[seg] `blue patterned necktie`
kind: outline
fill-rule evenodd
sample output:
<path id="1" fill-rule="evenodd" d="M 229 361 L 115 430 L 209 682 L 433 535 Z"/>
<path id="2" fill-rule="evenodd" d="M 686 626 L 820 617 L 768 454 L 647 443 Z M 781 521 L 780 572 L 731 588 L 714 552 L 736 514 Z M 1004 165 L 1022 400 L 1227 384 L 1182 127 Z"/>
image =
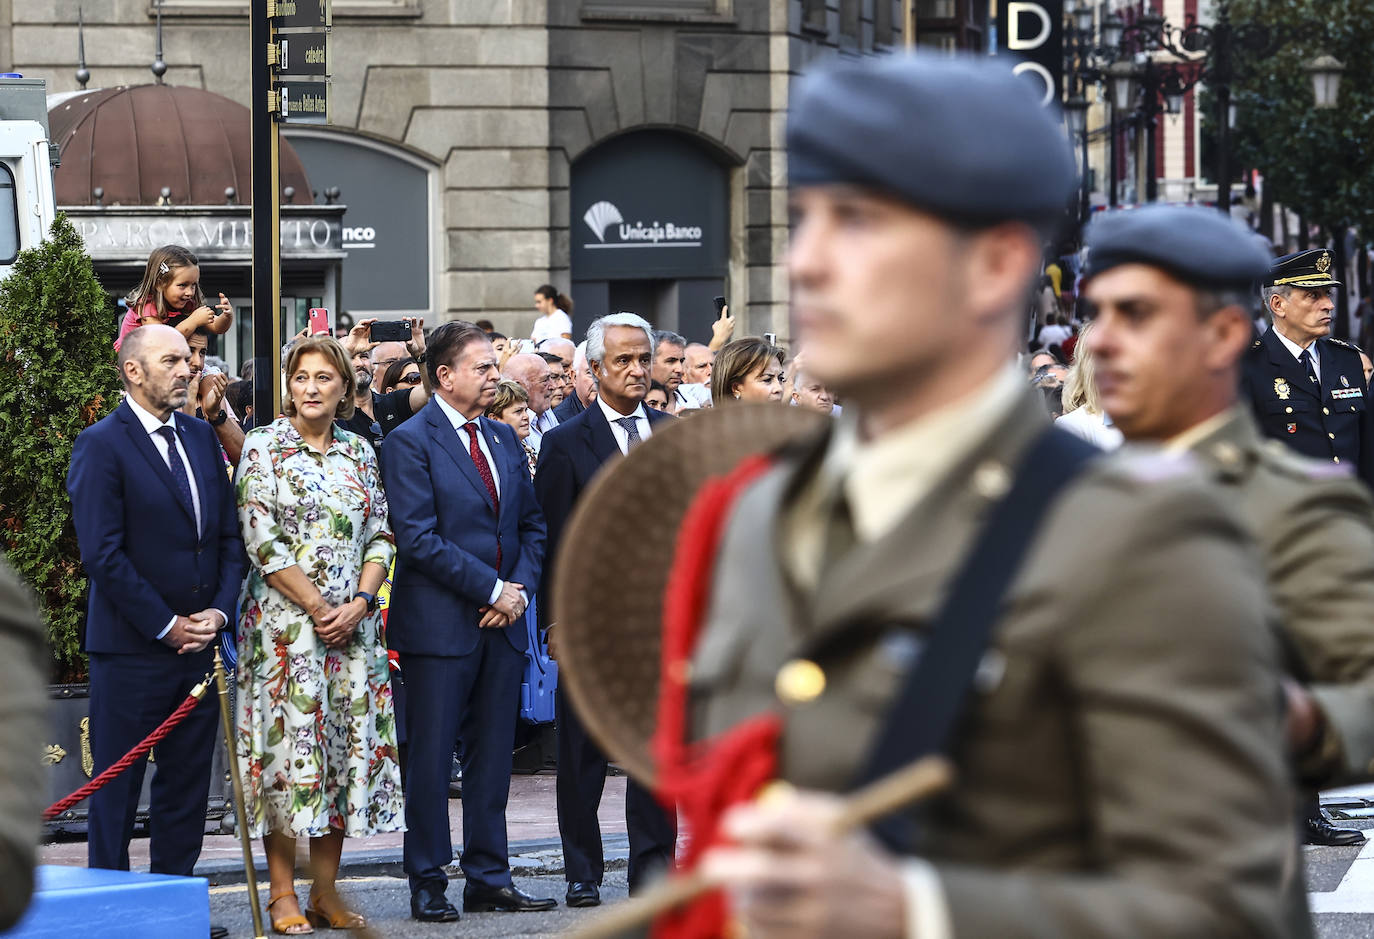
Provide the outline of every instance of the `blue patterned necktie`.
<path id="1" fill-rule="evenodd" d="M 642 440 L 637 425 L 637 418 L 632 416 L 616 419 L 615 422 L 621 426 L 625 431 L 627 436 L 627 451 L 635 448 Z"/>
<path id="2" fill-rule="evenodd" d="M 175 433 L 171 427 L 165 426 L 158 428 L 157 432 L 166 441 L 168 448 L 168 459 L 174 483 L 178 493 L 182 498 L 187 506 L 191 506 L 194 513 L 194 503 L 190 484 L 185 465 L 177 448 L 176 443 Z"/>
<path id="3" fill-rule="evenodd" d="M 1318 380 L 1313 361 L 1311 348 L 1303 349 L 1301 357 L 1307 374 L 1311 382 L 1316 383 Z"/>

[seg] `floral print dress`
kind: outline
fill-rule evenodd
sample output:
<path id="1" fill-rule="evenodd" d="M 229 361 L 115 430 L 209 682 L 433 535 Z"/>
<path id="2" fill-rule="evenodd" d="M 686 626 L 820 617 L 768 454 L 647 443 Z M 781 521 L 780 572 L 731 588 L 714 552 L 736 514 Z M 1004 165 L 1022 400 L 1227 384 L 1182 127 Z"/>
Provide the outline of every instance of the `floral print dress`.
<path id="1" fill-rule="evenodd" d="M 307 445 L 286 417 L 246 435 L 236 486 L 240 523 L 250 562 L 239 618 L 236 717 L 238 755 L 244 775 L 248 816 L 253 837 L 270 831 L 304 837 L 323 836 L 335 828 L 351 838 L 405 829 L 394 712 L 380 613 L 365 615 L 346 647 L 329 650 L 317 636 L 309 614 L 265 582 L 266 576 L 298 564 L 332 606 L 343 604 L 355 594 L 364 563 L 390 564 L 395 550 L 374 451 L 364 439 L 335 426 L 330 447 L 323 455 Z"/>

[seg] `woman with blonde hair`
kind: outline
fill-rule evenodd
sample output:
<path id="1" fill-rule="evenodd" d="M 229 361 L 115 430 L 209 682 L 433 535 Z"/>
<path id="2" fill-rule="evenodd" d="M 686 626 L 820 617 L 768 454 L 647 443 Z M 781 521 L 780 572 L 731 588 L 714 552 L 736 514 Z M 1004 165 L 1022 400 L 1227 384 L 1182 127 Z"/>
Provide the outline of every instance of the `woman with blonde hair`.
<path id="1" fill-rule="evenodd" d="M 405 829 L 391 686 L 376 597 L 395 551 L 376 458 L 370 443 L 333 423 L 353 413 L 356 378 L 347 353 L 335 339 L 316 335 L 296 342 L 287 357 L 285 415 L 245 436 L 236 485 L 241 528 L 250 561 L 239 623 L 236 724 L 251 834 L 263 837 L 271 888 L 269 907 L 274 932 L 306 934 L 315 926 L 352 929 L 365 927 L 364 918 L 346 907 L 334 889 L 344 839 Z M 295 838 L 309 837 L 313 882 L 303 916 L 294 889 Z"/>
<path id="2" fill-rule="evenodd" d="M 1109 417 L 1102 409 L 1094 376 L 1095 358 L 1086 340 L 1093 326 L 1091 321 L 1080 330 L 1075 349 L 1075 357 L 1064 383 L 1062 396 L 1064 415 L 1056 419 L 1057 426 L 1105 450 L 1113 450 L 1121 446 L 1123 439 L 1121 431 L 1113 426 Z"/>
<path id="3" fill-rule="evenodd" d="M 513 428 L 525 451 L 530 471 L 533 477 L 537 462 L 537 454 L 528 442 L 532 415 L 528 408 L 529 396 L 524 387 L 517 382 L 507 379 L 500 382 L 492 402 L 485 411 L 485 416 L 489 419 L 504 423 Z"/>

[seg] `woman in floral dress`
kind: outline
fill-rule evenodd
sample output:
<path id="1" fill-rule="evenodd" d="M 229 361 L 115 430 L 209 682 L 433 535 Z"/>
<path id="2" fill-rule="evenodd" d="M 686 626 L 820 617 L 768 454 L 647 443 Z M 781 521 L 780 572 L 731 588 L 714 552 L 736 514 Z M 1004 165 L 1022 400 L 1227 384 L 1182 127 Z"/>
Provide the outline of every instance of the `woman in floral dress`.
<path id="1" fill-rule="evenodd" d="M 403 830 L 403 807 L 388 667 L 375 598 L 395 550 L 375 455 L 369 443 L 332 423 L 353 411 L 355 377 L 344 349 L 330 337 L 312 337 L 295 345 L 286 364 L 289 395 L 283 417 L 246 435 L 236 486 L 241 526 L 251 565 L 242 600 L 238 650 L 237 741 L 252 834 L 263 836 L 270 878 L 273 930 L 290 934 L 311 932 L 314 925 L 356 929 L 363 918 L 345 907 L 334 888 L 344 838 Z M 294 886 L 295 837 L 309 837 L 313 883 L 309 905 L 302 917 Z"/>

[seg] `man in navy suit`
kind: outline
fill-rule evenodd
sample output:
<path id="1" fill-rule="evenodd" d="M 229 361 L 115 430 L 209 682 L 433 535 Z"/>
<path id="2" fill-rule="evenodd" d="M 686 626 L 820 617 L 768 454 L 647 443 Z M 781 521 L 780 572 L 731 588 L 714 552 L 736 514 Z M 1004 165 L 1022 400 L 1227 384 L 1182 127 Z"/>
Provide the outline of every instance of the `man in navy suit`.
<path id="1" fill-rule="evenodd" d="M 463 833 L 464 909 L 469 912 L 546 910 L 556 907 L 556 900 L 532 898 L 512 886 L 505 819 L 526 640 L 523 618 L 529 588 L 538 583 L 545 549 L 545 527 L 534 496 L 524 451 L 510 426 L 482 418 L 499 382 L 496 353 L 484 332 L 472 323 L 450 322 L 436 329 L 430 337 L 425 363 L 435 394 L 421 412 L 389 434 L 381 466 L 398 548 L 388 624 L 388 646 L 398 652 L 410 705 L 407 711 L 406 830 L 402 862 L 410 880 L 412 918 L 426 922 L 457 921 L 459 913 L 446 897 L 446 867 L 454 858 L 448 820 L 449 780 L 455 741 L 463 741 Z"/>
<path id="2" fill-rule="evenodd" d="M 90 732 L 95 773 L 105 770 L 162 723 L 212 667 L 210 646 L 236 609 L 246 563 L 233 493 L 215 433 L 206 422 L 176 412 L 187 402 L 191 352 L 184 337 L 171 327 L 150 324 L 127 335 L 117 360 L 127 394 L 122 405 L 80 434 L 75 442 L 67 481 L 83 563 L 90 582 L 85 648 L 90 658 Z M 157 747 L 150 808 L 150 870 L 155 873 L 191 875 L 201 848 L 218 709 L 212 692 Z M 90 868 L 129 869 L 129 845 L 146 762 L 139 761 L 90 798 L 88 861 Z"/>
<path id="3" fill-rule="evenodd" d="M 579 496 L 605 463 L 624 454 L 652 434 L 655 425 L 675 418 L 644 406 L 653 366 L 653 334 L 649 323 L 633 313 L 615 313 L 597 320 L 588 328 L 586 357 L 600 385 L 596 400 L 576 416 L 554 428 L 545 436 L 535 477 L 535 489 L 547 520 L 551 558 Z M 568 884 L 566 899 L 569 906 L 594 906 L 600 903 L 599 888 L 605 866 L 598 817 L 608 760 L 587 734 L 560 687 L 556 693 L 558 774 L 556 791 L 558 818 Z M 672 862 L 677 822 L 659 807 L 650 793 L 633 781 L 627 783 L 626 818 L 630 847 L 628 882 L 632 892 Z M 557 626 L 553 622 L 550 577 L 546 576 L 540 591 L 541 621 L 549 631 L 550 651 L 556 658 Z"/>
<path id="4" fill-rule="evenodd" d="M 572 368 L 568 371 L 571 377 L 570 390 L 563 402 L 553 409 L 559 423 L 567 422 L 587 408 L 596 396 L 596 378 L 587 364 L 586 353 L 586 341 L 575 347 Z"/>

